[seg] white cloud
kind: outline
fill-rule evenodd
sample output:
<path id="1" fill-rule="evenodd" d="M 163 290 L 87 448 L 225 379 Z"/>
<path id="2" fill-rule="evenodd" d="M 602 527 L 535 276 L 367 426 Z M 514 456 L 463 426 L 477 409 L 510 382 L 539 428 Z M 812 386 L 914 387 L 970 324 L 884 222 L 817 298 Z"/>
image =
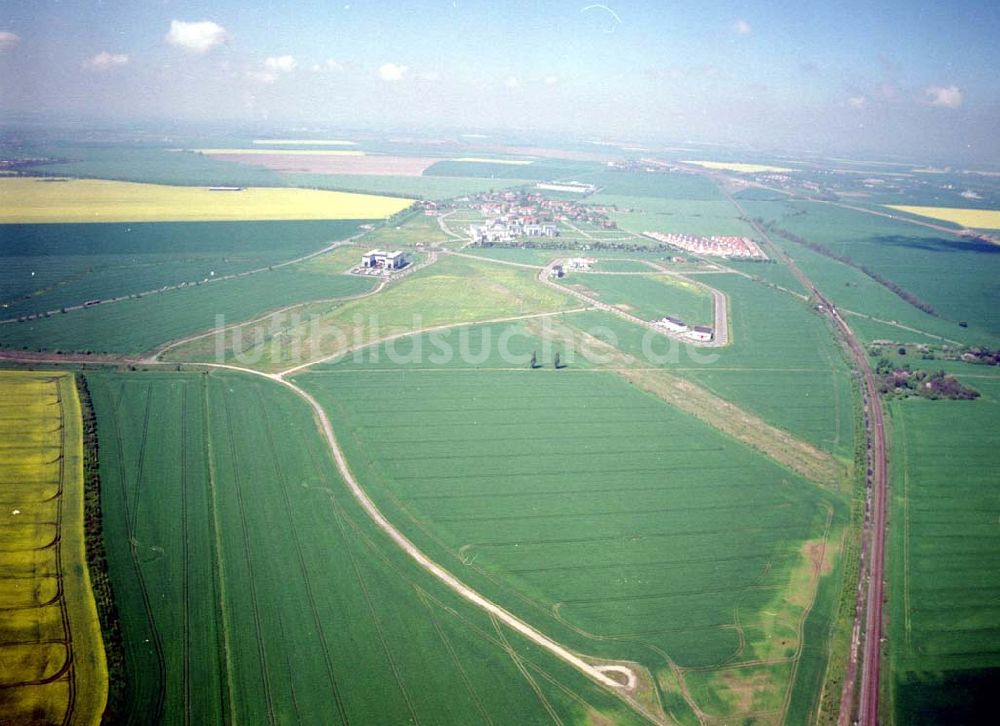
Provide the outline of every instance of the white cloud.
<path id="1" fill-rule="evenodd" d="M 278 77 L 277 73 L 270 71 L 248 71 L 246 74 L 249 79 L 255 82 L 269 85 L 275 83 Z"/>
<path id="2" fill-rule="evenodd" d="M 862 109 L 866 107 L 867 103 L 867 98 L 862 95 L 849 97 L 847 101 L 848 106 L 854 109 Z"/>
<path id="3" fill-rule="evenodd" d="M 742 18 L 736 20 L 733 26 L 736 33 L 742 35 L 748 35 L 752 32 L 752 28 L 748 21 Z"/>
<path id="4" fill-rule="evenodd" d="M 94 56 L 83 61 L 82 66 L 85 70 L 97 72 L 106 72 L 116 67 L 126 65 L 130 57 L 126 54 L 113 54 L 106 51 L 102 51 Z"/>
<path id="5" fill-rule="evenodd" d="M 285 73 L 290 72 L 297 67 L 297 61 L 292 55 L 284 55 L 283 56 L 271 57 L 266 58 L 264 62 L 264 66 L 268 71 Z"/>
<path id="6" fill-rule="evenodd" d="M 315 63 L 311 68 L 312 71 L 317 73 L 326 72 L 342 72 L 344 69 L 343 65 L 333 59 L 327 59 L 322 63 Z"/>
<path id="7" fill-rule="evenodd" d="M 545 77 L 543 81 L 545 85 L 551 86 L 555 85 L 559 82 L 559 78 L 554 75 L 550 75 Z"/>
<path id="8" fill-rule="evenodd" d="M 0 52 L 2 52 L 14 48 L 20 41 L 20 37 L 15 33 L 8 31 L 0 31 Z"/>
<path id="9" fill-rule="evenodd" d="M 928 105 L 947 108 L 957 108 L 961 106 L 963 102 L 963 93 L 957 86 L 952 85 L 947 87 L 937 86 L 930 86 L 924 90 L 924 100 Z"/>
<path id="10" fill-rule="evenodd" d="M 441 77 L 439 72 L 433 71 L 428 71 L 420 74 L 420 78 L 425 81 L 434 82 L 439 81 Z"/>
<path id="11" fill-rule="evenodd" d="M 507 88 L 512 89 L 516 88 L 520 86 L 520 82 L 518 78 L 514 76 L 509 76 L 505 79 L 504 84 Z"/>
<path id="12" fill-rule="evenodd" d="M 379 68 L 378 73 L 382 80 L 387 81 L 398 81 L 402 79 L 408 70 L 408 66 L 391 63 L 385 63 Z"/>
<path id="13" fill-rule="evenodd" d="M 169 44 L 191 52 L 202 54 L 226 42 L 228 35 L 227 31 L 221 25 L 209 20 L 190 22 L 172 19 L 169 32 L 165 35 L 165 41 Z"/>

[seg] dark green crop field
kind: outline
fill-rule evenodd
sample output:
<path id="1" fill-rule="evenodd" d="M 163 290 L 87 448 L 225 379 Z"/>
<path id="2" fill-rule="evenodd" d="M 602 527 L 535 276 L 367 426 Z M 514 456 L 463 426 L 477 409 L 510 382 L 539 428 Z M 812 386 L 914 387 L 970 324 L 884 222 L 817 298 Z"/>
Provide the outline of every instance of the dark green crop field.
<path id="1" fill-rule="evenodd" d="M 309 253 L 356 233 L 362 221 L 246 222 L 0 225 L 0 317 L 5 318 L 50 311 L 96 299 L 107 299 L 155 290 L 162 286 L 194 282 L 274 265 Z"/>
<path id="2" fill-rule="evenodd" d="M 1000 670 L 1000 534 L 997 524 L 1000 513 L 1000 453 L 996 435 L 1000 404 L 1000 379 L 994 369 L 963 365 L 959 380 L 980 390 L 982 397 L 974 401 L 894 400 L 889 405 L 892 427 L 891 508 L 889 644 L 891 709 L 898 724 L 986 723 L 994 716 L 995 686 Z"/>
<path id="3" fill-rule="evenodd" d="M 715 718 L 756 717 L 779 720 L 792 700 L 797 673 L 822 671 L 823 626 L 816 642 L 804 643 L 803 624 L 810 615 L 818 583 L 834 564 L 843 509 L 839 500 L 747 447 L 637 389 L 613 374 L 585 369 L 489 371 L 359 369 L 348 364 L 295 377 L 328 409 L 354 472 L 386 515 L 433 557 L 462 576 L 465 581 L 557 639 L 587 654 L 641 662 L 656 676 L 664 701 L 678 720 L 692 723 L 696 709 Z M 798 671 L 805 647 L 821 661 Z M 816 698 L 812 685 L 801 698 Z"/>
<path id="4" fill-rule="evenodd" d="M 0 347 L 104 353 L 142 354 L 170 341 L 214 329 L 221 323 L 225 325 L 246 320 L 273 310 L 298 303 L 357 295 L 369 291 L 374 285 L 373 279 L 337 274 L 299 271 L 298 266 L 290 266 L 249 276 L 181 288 L 164 292 L 21 322 L 11 322 L 0 325 Z M 297 318 L 288 316 L 282 319 L 286 325 Z"/>
<path id="5" fill-rule="evenodd" d="M 445 723 L 642 722 L 624 703 L 460 600 L 419 569 L 378 532 L 341 482 L 307 405 L 277 383 L 236 374 L 88 373 L 99 426 L 105 540 L 121 621 L 128 671 L 124 723 Z"/>

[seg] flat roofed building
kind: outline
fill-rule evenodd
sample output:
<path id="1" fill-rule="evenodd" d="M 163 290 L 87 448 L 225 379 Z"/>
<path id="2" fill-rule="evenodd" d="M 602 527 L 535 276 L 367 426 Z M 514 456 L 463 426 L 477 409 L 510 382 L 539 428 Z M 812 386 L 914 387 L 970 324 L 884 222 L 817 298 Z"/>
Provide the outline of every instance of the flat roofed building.
<path id="1" fill-rule="evenodd" d="M 670 316 L 667 316 L 656 322 L 656 324 L 667 329 L 668 330 L 674 332 L 685 332 L 689 329 L 687 324 L 681 320 Z"/>
<path id="2" fill-rule="evenodd" d="M 389 252 L 376 249 L 370 251 L 362 256 L 362 265 L 367 268 L 399 269 L 405 265 L 405 258 L 402 251 Z"/>
<path id="3" fill-rule="evenodd" d="M 714 332 L 711 327 L 703 326 L 694 326 L 686 335 L 693 340 L 705 342 L 712 341 Z"/>

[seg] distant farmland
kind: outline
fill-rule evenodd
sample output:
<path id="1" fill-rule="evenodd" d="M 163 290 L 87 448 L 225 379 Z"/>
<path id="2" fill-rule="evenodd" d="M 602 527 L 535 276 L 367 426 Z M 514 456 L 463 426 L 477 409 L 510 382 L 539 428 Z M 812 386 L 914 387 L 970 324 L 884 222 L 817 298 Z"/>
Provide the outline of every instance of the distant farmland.
<path id="1" fill-rule="evenodd" d="M 99 424 L 106 538 L 111 575 L 115 585 L 130 676 L 124 720 L 131 723 L 404 723 L 446 723 L 643 722 L 626 704 L 466 604 L 420 570 L 371 524 L 341 482 L 306 404 L 274 382 L 239 374 L 170 373 L 88 373 Z"/>
<path id="2" fill-rule="evenodd" d="M 6 723 L 54 723 L 99 724 L 108 694 L 108 675 L 102 639 L 87 567 L 84 538 L 83 447 L 81 412 L 72 374 L 54 372 L 0 371 L 0 496 L 5 520 L 0 532 L 0 568 L 4 577 L 0 597 L 0 720 Z"/>
<path id="3" fill-rule="evenodd" d="M 54 180 L 31 178 L 0 178 L 0 223 L 105 222 L 343 219 L 370 219 L 387 217 L 409 206 L 411 200 L 340 192 L 279 188 L 249 188 L 238 191 L 211 191 L 206 188 L 185 187 L 96 180 Z"/>
<path id="4" fill-rule="evenodd" d="M 475 587 L 566 644 L 592 656 L 640 662 L 654 674 L 669 716 L 683 723 L 750 718 L 773 722 L 810 712 L 824 668 L 822 622 L 812 630 L 818 641 L 805 642 L 804 629 L 823 575 L 837 571 L 837 537 L 844 515 L 838 499 L 697 420 L 641 392 L 611 374 L 581 370 L 554 371 L 549 360 L 542 371 L 372 371 L 331 368 L 296 378 L 329 409 L 355 472 L 385 513 L 424 549 Z M 829 623 L 826 604 L 814 616 Z"/>

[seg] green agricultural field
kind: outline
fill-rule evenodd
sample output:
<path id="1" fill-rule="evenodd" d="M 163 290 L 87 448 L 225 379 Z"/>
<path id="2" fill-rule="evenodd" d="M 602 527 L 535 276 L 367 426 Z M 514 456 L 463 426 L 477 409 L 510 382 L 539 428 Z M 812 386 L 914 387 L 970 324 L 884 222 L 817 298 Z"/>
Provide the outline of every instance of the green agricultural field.
<path id="1" fill-rule="evenodd" d="M 575 273 L 570 272 L 562 283 L 630 313 L 642 319 L 652 321 L 667 316 L 676 317 L 692 325 L 697 324 L 714 325 L 714 305 L 712 295 L 705 289 L 690 282 L 666 275 L 614 275 Z"/>
<path id="2" fill-rule="evenodd" d="M 637 197 L 649 197 L 665 199 L 681 199 L 705 201 L 723 201 L 724 198 L 716 185 L 704 176 L 690 174 L 670 173 L 641 173 L 602 171 L 580 175 L 579 181 L 597 185 L 601 195 L 607 195 Z"/>
<path id="3" fill-rule="evenodd" d="M 0 225 L 0 319 L 56 310 L 96 299 L 109 299 L 158 289 L 163 286 L 203 280 L 266 267 L 317 251 L 337 240 L 356 234 L 362 221 L 87 224 Z"/>
<path id="4" fill-rule="evenodd" d="M 518 179 L 486 180 L 473 177 L 411 176 L 357 175 L 341 174 L 337 175 L 299 173 L 288 173 L 282 175 L 289 185 L 295 186 L 363 193 L 389 194 L 418 199 L 437 200 L 496 190 L 533 183 L 525 180 Z"/>
<path id="5" fill-rule="evenodd" d="M 652 268 L 640 260 L 626 259 L 606 259 L 602 257 L 598 261 L 594 268 L 597 272 L 641 272 L 646 273 L 650 272 Z"/>
<path id="6" fill-rule="evenodd" d="M 817 587 L 838 561 L 836 542 L 844 511 L 839 499 L 689 415 L 667 405 L 611 373 L 572 367 L 554 371 L 550 358 L 540 370 L 491 371 L 362 369 L 353 362 L 295 376 L 328 409 L 354 472 L 388 518 L 430 554 L 469 583 L 563 643 L 594 656 L 640 663 L 655 675 L 662 703 L 672 718 L 686 724 L 702 719 L 781 721 L 791 702 L 804 703 L 808 713 L 818 695 L 814 682 L 799 681 L 821 671 L 826 628 L 819 624 L 816 642 L 803 642 L 803 623 L 809 619 Z M 821 661 L 800 669 L 805 651 Z"/>
<path id="7" fill-rule="evenodd" d="M 189 151 L 124 144 L 97 145 L 56 144 L 28 151 L 26 155 L 30 157 L 52 157 L 66 161 L 35 167 L 37 171 L 51 175 L 185 186 L 235 186 L 280 187 L 289 186 L 279 174 L 266 169 L 212 158 Z"/>
<path id="8" fill-rule="evenodd" d="M 435 263 L 391 285 L 377 295 L 341 304 L 311 306 L 303 310 L 300 321 L 291 320 L 286 316 L 266 318 L 255 324 L 236 327 L 226 331 L 223 348 L 226 362 L 271 371 L 280 370 L 331 356 L 392 336 L 398 336 L 423 328 L 538 314 L 581 307 L 574 299 L 537 283 L 535 271 L 445 255 Z M 171 350 L 167 359 L 181 361 L 216 361 L 218 354 L 217 340 L 212 336 Z"/>
<path id="9" fill-rule="evenodd" d="M 663 336 L 647 335 L 645 330 L 605 312 L 588 312 L 573 316 L 571 324 L 584 330 L 602 330 L 626 353 L 689 379 L 763 418 L 766 422 L 792 433 L 837 456 L 851 457 L 853 453 L 853 396 L 848 369 L 825 321 L 801 299 L 733 274 L 714 274 L 706 277 L 709 284 L 725 293 L 730 301 L 731 344 L 722 349 L 692 349 Z"/>
<path id="10" fill-rule="evenodd" d="M 617 207 L 619 211 L 611 213 L 611 217 L 621 229 L 636 233 L 650 232 L 677 233 L 707 236 L 716 235 L 726 235 L 755 237 L 754 233 L 749 224 L 740 220 L 733 205 L 723 200 L 705 201 L 686 199 L 667 199 L 647 197 L 598 194 L 590 198 L 590 203 Z M 650 239 L 649 245 L 656 244 Z"/>
<path id="11" fill-rule="evenodd" d="M 996 475 L 1000 462 L 995 432 L 1000 408 L 1000 379 L 993 368 L 953 364 L 961 381 L 979 390 L 983 397 L 974 401 L 892 400 L 888 406 L 892 429 L 892 468 L 889 564 L 889 710 L 897 724 L 986 723 L 994 712 L 996 680 L 1000 671 L 1000 573 L 996 566 L 1000 553 L 997 519 L 1000 514 L 1000 491 Z"/>
<path id="12" fill-rule="evenodd" d="M 1000 247 L 982 242 L 962 239 L 920 226 L 824 204 L 804 202 L 774 203 L 745 203 L 748 215 L 758 216 L 830 250 L 887 277 L 933 307 L 940 317 L 933 317 L 915 308 L 859 271 L 774 235 L 773 240 L 799 261 L 805 271 L 821 289 L 840 305 L 961 341 L 988 343 L 1000 340 L 1000 312 L 992 302 L 1000 295 Z M 968 321 L 969 329 L 959 328 L 958 321 Z"/>
<path id="13" fill-rule="evenodd" d="M 339 478 L 307 405 L 278 383 L 238 374 L 160 373 L 88 373 L 100 439 L 104 528 L 110 571 L 117 599 L 129 676 L 123 720 L 128 723 L 462 723 L 490 722 L 641 723 L 641 719 L 623 702 L 491 620 L 425 574 L 372 525 Z"/>
<path id="14" fill-rule="evenodd" d="M 106 303 L 83 309 L 22 322 L 0 323 L 0 346 L 18 349 L 39 349 L 103 353 L 138 354 L 150 351 L 166 342 L 216 328 L 220 320 L 227 324 L 244 321 L 276 309 L 299 303 L 358 295 L 370 291 L 375 282 L 367 278 L 299 270 L 299 266 L 290 266 L 234 279 L 191 286 L 114 303 Z"/>

